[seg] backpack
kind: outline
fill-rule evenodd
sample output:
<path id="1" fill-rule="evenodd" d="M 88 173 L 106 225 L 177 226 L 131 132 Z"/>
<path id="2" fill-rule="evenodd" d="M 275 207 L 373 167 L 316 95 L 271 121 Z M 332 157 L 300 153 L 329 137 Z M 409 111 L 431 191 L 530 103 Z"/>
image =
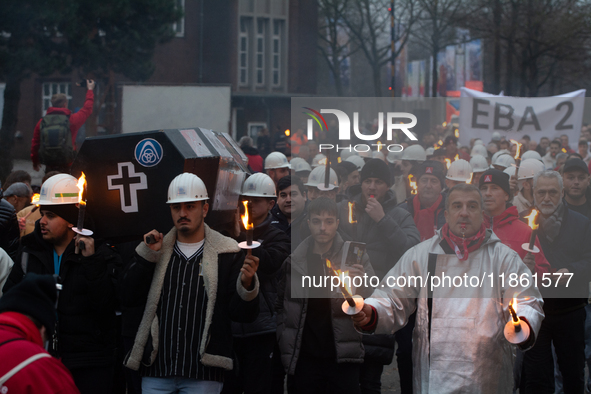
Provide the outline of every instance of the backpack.
<path id="1" fill-rule="evenodd" d="M 53 166 L 67 165 L 73 161 L 74 155 L 70 125 L 69 116 L 64 114 L 49 114 L 42 118 L 40 129 L 40 138 L 39 159 L 42 164 Z"/>

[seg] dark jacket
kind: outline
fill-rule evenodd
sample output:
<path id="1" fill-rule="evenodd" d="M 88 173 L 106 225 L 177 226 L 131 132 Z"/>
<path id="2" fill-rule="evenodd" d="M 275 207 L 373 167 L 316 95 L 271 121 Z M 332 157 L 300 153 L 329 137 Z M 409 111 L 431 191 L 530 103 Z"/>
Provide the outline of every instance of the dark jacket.
<path id="1" fill-rule="evenodd" d="M 269 213 L 264 222 L 254 228 L 253 233 L 253 239 L 261 242 L 261 246 L 252 250 L 252 254 L 259 258 L 259 266 L 257 272 L 260 284 L 259 293 L 259 314 L 256 320 L 252 323 L 242 323 L 232 322 L 232 328 L 233 336 L 238 337 L 247 337 L 249 336 L 275 332 L 277 327 L 275 305 L 277 297 L 277 282 L 278 274 L 283 262 L 290 255 L 290 239 L 284 232 L 271 225 L 272 217 Z M 238 240 L 240 242 L 246 239 L 244 231 L 242 232 Z"/>
<path id="2" fill-rule="evenodd" d="M 392 268 L 403 254 L 413 246 L 419 243 L 420 237 L 418 230 L 411 215 L 405 210 L 396 206 L 396 199 L 392 191 L 388 191 L 381 202 L 385 215 L 377 224 L 366 212 L 362 203 L 361 185 L 354 185 L 352 201 L 356 203 L 356 234 L 352 234 L 354 227 L 348 222 L 348 205 L 345 200 L 339 206 L 339 230 L 352 240 L 366 243 L 369 257 L 376 274 L 381 278 Z"/>
<path id="3" fill-rule="evenodd" d="M 284 231 L 291 240 L 292 244 L 292 252 L 298 246 L 305 237 L 301 239 L 300 230 L 300 225 L 301 227 L 303 222 L 307 229 L 307 202 L 303 211 L 300 215 L 289 224 L 287 217 L 282 213 L 277 204 L 272 208 L 270 212 L 273 217 L 271 223 L 271 225 L 276 227 L 281 230 Z M 294 230 L 292 233 L 292 228 Z"/>
<path id="4" fill-rule="evenodd" d="M 18 252 L 20 236 L 20 232 L 14 207 L 7 201 L 1 198 L 0 199 L 0 248 L 4 249 L 12 259 L 13 261 L 16 260 Z"/>
<path id="5" fill-rule="evenodd" d="M 203 365 L 231 370 L 233 366 L 232 355 L 232 338 L 231 321 L 254 322 L 259 312 L 258 301 L 259 281 L 255 274 L 255 288 L 249 292 L 241 286 L 239 277 L 244 258 L 244 254 L 233 239 L 224 236 L 205 225 L 205 240 L 202 261 L 202 270 L 207 298 L 207 316 L 203 332 L 200 351 L 198 356 Z M 141 243 L 136 250 L 135 260 L 127 267 L 122 276 L 120 290 L 122 305 L 127 308 L 135 308 L 145 304 L 144 313 L 135 340 L 133 348 L 125 358 L 124 365 L 133 370 L 138 370 L 141 364 L 148 366 L 154 362 L 158 351 L 159 326 L 157 312 L 162 286 L 177 237 L 176 229 L 174 227 L 164 238 L 161 251 L 153 252 L 145 243 Z"/>
<path id="6" fill-rule="evenodd" d="M 569 209 L 565 209 L 560 230 L 558 236 L 550 243 L 541 224 L 538 231 L 538 238 L 545 256 L 554 271 L 565 268 L 574 274 L 567 288 L 540 288 L 544 301 L 544 312 L 550 314 L 565 313 L 583 307 L 587 304 L 588 284 L 591 279 L 591 221 L 582 215 Z M 573 298 L 554 298 L 557 294 L 553 292 L 557 290 L 562 297 L 567 293 L 573 294 Z"/>
<path id="7" fill-rule="evenodd" d="M 307 315 L 309 300 L 306 286 L 297 288 L 292 285 L 301 283 L 301 277 L 308 274 L 307 255 L 314 242 L 313 237 L 308 237 L 300 245 L 285 261 L 278 290 L 277 309 L 278 313 L 277 328 L 277 338 L 281 354 L 282 363 L 287 373 L 293 375 L 299 358 L 302 341 L 302 337 Z M 340 292 L 335 291 L 332 295 L 331 302 L 331 317 L 335 351 L 337 363 L 363 363 L 364 349 L 362 342 L 362 335 L 354 328 L 351 318 L 342 311 L 343 297 Z M 330 251 L 324 257 L 335 263 L 335 269 L 339 269 L 344 243 L 342 237 L 337 233 Z M 362 259 L 365 272 L 370 278 L 374 273 L 366 253 Z M 371 293 L 371 289 L 366 289 L 359 294 L 367 298 Z"/>
<path id="8" fill-rule="evenodd" d="M 95 243 L 95 252 L 92 256 L 86 257 L 75 253 L 75 243 L 73 239 L 63 254 L 59 274 L 63 288 L 60 292 L 57 310 L 58 315 L 57 336 L 57 349 L 52 349 L 53 354 L 57 353 L 68 368 L 106 366 L 113 365 L 116 346 L 116 288 L 111 274 L 113 267 L 121 265 L 120 257 L 106 244 Z M 38 221 L 34 232 L 22 238 L 22 249 L 9 277 L 4 287 L 5 292 L 21 281 L 24 275 L 23 266 L 26 266 L 26 271 L 41 274 L 54 274 L 53 245 L 43 239 Z"/>

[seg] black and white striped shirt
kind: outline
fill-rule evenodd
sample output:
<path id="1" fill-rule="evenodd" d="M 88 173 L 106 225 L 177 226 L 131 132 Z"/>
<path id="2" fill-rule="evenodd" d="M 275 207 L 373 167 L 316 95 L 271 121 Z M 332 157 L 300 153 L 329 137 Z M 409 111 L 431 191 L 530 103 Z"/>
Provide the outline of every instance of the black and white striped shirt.
<path id="1" fill-rule="evenodd" d="M 200 273 L 203 251 L 203 245 L 190 257 L 185 256 L 176 243 L 165 276 L 157 313 L 159 320 L 159 341 L 157 358 L 152 366 L 145 369 L 143 375 L 151 377 L 182 377 L 223 382 L 223 370 L 219 368 L 203 366 L 199 361 L 199 351 L 206 318 L 207 298 L 202 277 Z"/>

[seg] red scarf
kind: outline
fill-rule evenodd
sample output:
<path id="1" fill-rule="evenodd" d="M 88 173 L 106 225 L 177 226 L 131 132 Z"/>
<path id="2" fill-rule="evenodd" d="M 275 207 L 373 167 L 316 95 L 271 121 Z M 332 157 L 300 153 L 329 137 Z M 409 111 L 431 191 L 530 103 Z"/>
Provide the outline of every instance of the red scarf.
<path id="1" fill-rule="evenodd" d="M 420 233 L 421 238 L 421 242 L 434 236 L 436 231 L 436 217 L 439 206 L 442 200 L 442 195 L 440 194 L 436 202 L 430 207 L 425 209 L 421 209 L 419 199 L 417 195 L 413 199 L 414 221 Z"/>
<path id="2" fill-rule="evenodd" d="M 454 235 L 449 229 L 449 225 L 447 223 L 442 227 L 441 232 L 443 239 L 447 241 L 448 245 L 455 251 L 456 255 L 460 260 L 464 261 L 468 259 L 469 252 L 473 252 L 479 248 L 483 242 L 486 231 L 485 223 L 483 222 L 477 234 L 469 238 L 465 238 Z"/>

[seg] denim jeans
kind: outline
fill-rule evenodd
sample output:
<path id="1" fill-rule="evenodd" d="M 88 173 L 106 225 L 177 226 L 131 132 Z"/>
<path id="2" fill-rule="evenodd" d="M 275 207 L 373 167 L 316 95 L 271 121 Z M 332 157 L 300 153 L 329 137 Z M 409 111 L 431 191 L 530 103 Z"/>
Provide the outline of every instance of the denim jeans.
<path id="1" fill-rule="evenodd" d="M 142 380 L 142 394 L 213 394 L 221 392 L 223 384 L 215 381 L 209 381 L 178 377 L 163 378 L 143 377 Z"/>

